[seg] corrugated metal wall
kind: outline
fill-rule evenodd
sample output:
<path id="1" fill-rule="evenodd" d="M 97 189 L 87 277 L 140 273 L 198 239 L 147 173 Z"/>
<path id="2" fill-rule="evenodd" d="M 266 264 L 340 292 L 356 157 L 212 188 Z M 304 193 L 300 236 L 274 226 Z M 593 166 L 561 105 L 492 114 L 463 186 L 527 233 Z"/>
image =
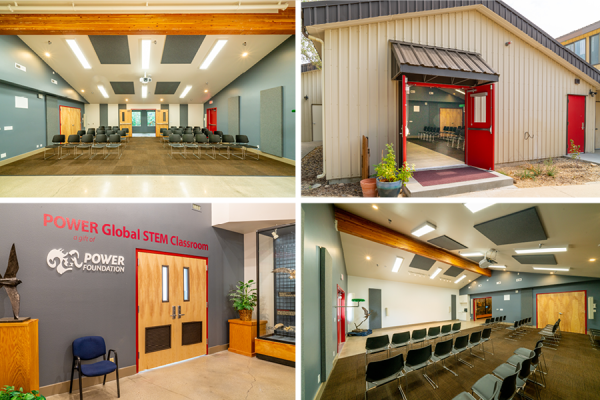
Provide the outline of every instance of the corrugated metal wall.
<path id="1" fill-rule="evenodd" d="M 573 82 L 577 76 L 550 58 L 477 11 L 472 10 L 411 18 L 399 18 L 395 20 L 324 30 L 325 111 L 326 165 L 327 179 L 340 179 L 360 176 L 360 138 L 368 135 L 371 152 L 371 165 L 378 163 L 386 143 L 397 143 L 398 83 L 391 80 L 391 68 L 390 39 L 478 52 L 500 76 L 496 92 L 496 163 L 502 163 L 561 156 L 566 154 L 566 138 L 567 94 L 587 95 L 592 87 L 582 80 L 578 86 Z M 586 100 L 586 151 L 594 151 L 595 110 L 594 99 L 588 96 Z M 525 141 L 525 131 L 534 137 Z M 507 41 L 512 41 L 512 45 L 504 46 Z"/>
<path id="2" fill-rule="evenodd" d="M 301 126 L 301 142 L 308 142 L 312 141 L 312 104 L 322 104 L 321 75 L 321 70 L 315 70 L 301 73 L 301 100 L 302 104 L 301 111 L 301 119 L 302 117 Z M 308 100 L 303 99 L 308 95 Z"/>

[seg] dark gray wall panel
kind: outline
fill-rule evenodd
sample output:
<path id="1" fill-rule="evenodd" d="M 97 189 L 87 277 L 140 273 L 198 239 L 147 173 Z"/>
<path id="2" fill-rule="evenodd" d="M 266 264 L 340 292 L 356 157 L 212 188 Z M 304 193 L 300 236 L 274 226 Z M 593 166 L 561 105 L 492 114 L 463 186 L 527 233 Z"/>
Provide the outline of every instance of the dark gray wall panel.
<path id="1" fill-rule="evenodd" d="M 534 311 L 533 302 L 533 289 L 529 288 L 527 289 L 523 289 L 520 291 L 521 297 L 521 319 L 526 318 L 533 318 Z"/>
<path id="2" fill-rule="evenodd" d="M 333 277 L 332 273 L 333 263 L 333 258 L 326 248 L 320 247 L 320 310 L 321 340 L 321 381 L 324 382 L 328 379 L 331 371 L 334 357 L 332 352 L 327 349 L 332 349 L 334 341 L 332 335 L 336 333 L 334 325 L 332 321 L 333 317 L 333 312 L 335 303 L 332 304 L 332 298 L 334 298 L 334 292 L 332 283 Z"/>
<path id="3" fill-rule="evenodd" d="M 240 102 L 240 96 L 236 96 L 228 99 L 227 105 L 228 129 L 227 134 L 235 136 L 240 134 L 240 108 L 239 110 Z"/>
<path id="4" fill-rule="evenodd" d="M 108 104 L 99 104 L 100 120 L 100 126 L 107 126 L 108 124 Z"/>
<path id="5" fill-rule="evenodd" d="M 11 246 L 15 242 L 20 268 L 18 276 L 23 282 L 19 287 L 22 315 L 39 319 L 40 382 L 42 386 L 69 380 L 72 360 L 71 345 L 75 338 L 88 335 L 99 335 L 105 338 L 109 347 L 118 350 L 120 367 L 135 365 L 136 328 L 135 323 L 135 249 L 151 250 L 208 257 L 209 274 L 208 295 L 209 299 L 208 342 L 210 347 L 228 343 L 228 319 L 238 318 L 227 295 L 237 282 L 244 279 L 243 235 L 215 228 L 211 224 L 211 204 L 202 204 L 202 213 L 191 210 L 190 204 L 170 204 L 168 213 L 164 213 L 165 206 L 160 204 L 5 204 L 0 209 L 0 261 L 6 264 Z M 74 270 L 61 275 L 46 265 L 46 257 L 51 249 L 78 250 L 82 257 L 84 252 L 125 256 L 125 272 L 118 274 Z M 101 227 L 106 224 L 144 231 L 158 232 L 179 238 L 208 244 L 210 250 L 204 251 L 141 240 L 126 239 L 102 234 Z M 44 214 L 97 222 L 100 234 L 93 234 L 57 228 L 52 224 L 44 226 L 43 220 Z M 13 315 L 6 293 L 3 289 L 0 293 L 0 318 Z M 87 237 L 96 240 L 79 242 L 79 237 Z"/>
<path id="6" fill-rule="evenodd" d="M 377 289 L 369 288 L 368 294 L 369 296 L 368 301 L 368 305 L 370 314 L 369 321 L 369 329 L 381 329 L 382 325 L 382 316 L 381 293 L 381 289 Z"/>
<path id="7" fill-rule="evenodd" d="M 465 270 L 462 270 L 464 269 L 455 266 L 451 266 L 449 269 L 444 272 L 444 276 L 445 275 L 453 277 L 456 277 Z"/>
<path id="8" fill-rule="evenodd" d="M 46 104 L 46 134 L 47 144 L 51 143 L 53 136 L 60 134 L 58 101 L 56 97 L 50 96 L 45 96 Z"/>
<path id="9" fill-rule="evenodd" d="M 445 235 L 429 240 L 428 242 L 433 244 L 439 247 L 449 250 L 457 250 L 464 249 L 467 247 L 449 237 Z"/>
<path id="10" fill-rule="evenodd" d="M 113 91 L 116 95 L 123 94 L 135 94 L 134 82 L 110 82 L 111 88 L 112 86 Z"/>
<path id="11" fill-rule="evenodd" d="M 161 64 L 191 64 L 195 56 L 205 37 L 204 35 L 166 35 L 165 43 L 162 55 Z"/>
<path id="12" fill-rule="evenodd" d="M 180 104 L 180 125 L 185 127 L 188 126 L 188 104 Z"/>
<path id="13" fill-rule="evenodd" d="M 520 263 L 523 264 L 552 265 L 557 265 L 557 261 L 554 254 L 533 254 L 531 255 L 513 255 L 512 257 Z"/>
<path id="14" fill-rule="evenodd" d="M 429 258 L 418 255 L 414 255 L 413 259 L 412 259 L 410 264 L 409 267 L 426 271 L 429 271 L 435 262 L 435 260 L 429 259 Z"/>
<path id="15" fill-rule="evenodd" d="M 129 47 L 128 43 L 128 39 L 126 35 L 90 35 L 89 38 L 101 64 L 131 64 Z"/>
<path id="16" fill-rule="evenodd" d="M 456 320 L 456 295 L 451 295 L 451 320 Z"/>
<path id="17" fill-rule="evenodd" d="M 540 220 L 536 207 L 532 207 L 527 209 L 485 222 L 476 225 L 473 227 L 497 245 L 513 244 L 547 240 L 547 236 Z"/>
<path id="18" fill-rule="evenodd" d="M 283 86 L 273 88 L 261 91 L 260 98 L 260 123 L 261 145 L 261 151 L 273 155 L 283 157 Z"/>

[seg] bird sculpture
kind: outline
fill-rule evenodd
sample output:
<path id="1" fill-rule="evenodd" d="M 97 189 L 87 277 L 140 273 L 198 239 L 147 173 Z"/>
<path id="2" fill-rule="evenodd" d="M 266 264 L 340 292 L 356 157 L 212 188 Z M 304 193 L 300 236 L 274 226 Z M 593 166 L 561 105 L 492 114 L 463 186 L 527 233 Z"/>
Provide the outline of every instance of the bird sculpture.
<path id="1" fill-rule="evenodd" d="M 14 320 L 23 320 L 19 318 L 20 300 L 19 294 L 16 287 L 23 282 L 15 277 L 19 269 L 15 246 L 13 243 L 11 250 L 7 267 L 4 278 L 0 274 L 0 288 L 4 287 L 7 293 L 11 303 L 13 312 Z"/>
<path id="2" fill-rule="evenodd" d="M 271 271 L 274 273 L 287 273 L 290 275 L 290 279 L 295 279 L 296 271 L 289 268 L 278 268 Z"/>
<path id="3" fill-rule="evenodd" d="M 355 332 L 362 332 L 367 331 L 358 328 L 369 318 L 370 314 L 370 312 L 364 307 L 362 307 L 363 310 L 365 315 L 364 318 L 357 326 L 356 322 L 355 325 L 356 329 L 352 331 Z"/>

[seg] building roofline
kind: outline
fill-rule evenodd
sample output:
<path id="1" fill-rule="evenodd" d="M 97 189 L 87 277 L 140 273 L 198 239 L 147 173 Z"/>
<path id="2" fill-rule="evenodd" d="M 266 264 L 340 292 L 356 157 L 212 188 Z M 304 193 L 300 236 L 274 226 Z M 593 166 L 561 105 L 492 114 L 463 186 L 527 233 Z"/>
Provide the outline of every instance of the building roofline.
<path id="1" fill-rule="evenodd" d="M 557 41 L 561 42 L 561 43 L 579 36 L 584 35 L 595 30 L 600 29 L 600 21 L 598 21 L 588 25 L 556 38 Z"/>

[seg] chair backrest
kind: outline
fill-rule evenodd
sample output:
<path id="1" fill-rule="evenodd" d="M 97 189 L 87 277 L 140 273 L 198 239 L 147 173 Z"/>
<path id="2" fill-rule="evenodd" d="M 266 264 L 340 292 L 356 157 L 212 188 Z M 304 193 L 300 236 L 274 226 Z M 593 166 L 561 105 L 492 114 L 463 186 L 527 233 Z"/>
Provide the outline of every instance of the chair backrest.
<path id="1" fill-rule="evenodd" d="M 531 372 L 531 364 L 532 360 L 536 357 L 535 353 L 533 356 L 524 360 L 523 360 L 519 374 L 519 378 L 523 379 L 527 379 L 529 376 Z"/>
<path id="2" fill-rule="evenodd" d="M 506 316 L 503 316 L 503 319 L 501 320 L 505 321 L 506 320 Z"/>
<path id="3" fill-rule="evenodd" d="M 454 323 L 452 326 L 452 331 L 460 331 L 461 329 L 461 324 L 459 321 L 458 323 Z"/>
<path id="4" fill-rule="evenodd" d="M 109 137 L 115 133 L 112 129 L 107 129 L 105 132 L 105 134 Z"/>
<path id="5" fill-rule="evenodd" d="M 99 126 L 98 129 L 100 130 L 104 130 L 105 128 L 105 126 Z"/>
<path id="6" fill-rule="evenodd" d="M 443 325 L 441 328 L 441 333 L 443 334 L 450 333 L 451 331 L 451 324 L 446 324 L 448 325 Z"/>
<path id="7" fill-rule="evenodd" d="M 169 137 L 169 142 L 172 143 L 177 143 L 182 141 L 182 139 L 181 135 L 177 134 L 171 134 Z"/>
<path id="8" fill-rule="evenodd" d="M 481 336 L 482 339 L 486 339 L 490 338 L 492 329 L 490 328 L 486 328 L 482 331 Z"/>
<path id="9" fill-rule="evenodd" d="M 503 399 L 512 399 L 515 394 L 517 390 L 517 384 L 516 386 L 517 378 L 517 371 L 515 373 L 504 378 L 498 396 L 494 398 Z"/>
<path id="10" fill-rule="evenodd" d="M 423 329 L 415 330 L 412 331 L 411 337 L 414 341 L 415 339 L 417 340 L 424 339 L 426 336 L 426 330 L 424 327 Z"/>
<path id="11" fill-rule="evenodd" d="M 123 129 L 121 130 L 120 131 L 119 129 L 118 134 L 123 137 L 127 135 L 126 131 Z"/>
<path id="12" fill-rule="evenodd" d="M 397 333 L 393 334 L 391 342 L 393 344 L 398 345 L 407 343 L 410 339 L 410 333 L 411 332 L 407 331 L 405 332 Z"/>
<path id="13" fill-rule="evenodd" d="M 367 338 L 365 348 L 367 350 L 369 350 L 381 348 L 386 346 L 390 344 L 388 335 L 381 335 L 383 336 L 369 337 Z"/>
<path id="14" fill-rule="evenodd" d="M 68 142 L 71 143 L 76 143 L 80 142 L 80 136 L 76 134 L 77 135 L 69 135 Z"/>
<path id="15" fill-rule="evenodd" d="M 397 374 L 404 368 L 404 355 L 401 353 L 397 355 L 384 360 L 378 361 L 374 361 L 369 363 L 366 370 L 366 382 L 376 382 Z"/>
<path id="16" fill-rule="evenodd" d="M 77 133 L 77 135 L 81 136 L 80 137 L 86 134 L 86 131 L 84 130 L 78 130 Z"/>
<path id="17" fill-rule="evenodd" d="M 101 133 L 100 133 L 96 135 L 96 143 L 106 143 L 107 141 L 107 136 L 105 134 Z"/>
<path id="18" fill-rule="evenodd" d="M 223 136 L 223 132 L 221 131 L 216 131 L 213 133 L 222 137 Z"/>
<path id="19" fill-rule="evenodd" d="M 236 143 L 241 143 L 245 144 L 249 143 L 249 139 L 248 139 L 247 135 L 236 135 Z"/>
<path id="20" fill-rule="evenodd" d="M 470 338 L 470 343 L 476 343 L 480 341 L 481 337 L 481 331 L 474 331 L 476 332 L 472 332 Z"/>
<path id="21" fill-rule="evenodd" d="M 209 139 L 210 143 L 220 143 L 221 141 L 221 137 L 219 135 L 211 134 L 213 135 L 209 135 Z"/>
<path id="22" fill-rule="evenodd" d="M 95 128 L 88 128 L 87 131 L 88 135 L 89 134 L 95 135 L 96 131 Z"/>
<path id="23" fill-rule="evenodd" d="M 65 135 L 54 135 L 52 141 L 54 143 L 60 143 L 65 142 Z"/>
<path id="24" fill-rule="evenodd" d="M 164 129 L 162 133 L 162 136 L 167 136 L 167 137 L 171 135 L 172 133 L 172 131 L 168 129 Z"/>
<path id="25" fill-rule="evenodd" d="M 438 326 L 436 327 L 429 327 L 427 335 L 430 336 L 434 336 L 439 335 L 440 331 L 440 327 Z"/>
<path id="26" fill-rule="evenodd" d="M 91 134 L 86 134 L 81 137 L 81 142 L 86 143 L 92 143 L 93 141 L 94 136 Z"/>
<path id="27" fill-rule="evenodd" d="M 454 346 L 455 349 L 462 349 L 466 347 L 468 343 L 468 339 L 469 337 L 467 333 L 466 335 L 460 336 L 455 339 Z"/>
<path id="28" fill-rule="evenodd" d="M 194 137 L 193 133 L 187 133 L 183 135 L 183 141 L 187 143 L 193 143 L 194 141 Z"/>
<path id="29" fill-rule="evenodd" d="M 442 341 L 437 343 L 435 348 L 434 355 L 439 356 L 444 356 L 451 353 L 453 344 L 453 340 L 451 339 L 447 339 L 449 340 Z"/>
<path id="30" fill-rule="evenodd" d="M 234 143 L 234 136 L 232 135 L 223 135 L 222 138 L 223 142 L 228 143 Z"/>
<path id="31" fill-rule="evenodd" d="M 79 338 L 73 341 L 72 349 L 74 357 L 78 357 L 82 360 L 89 360 L 97 358 L 102 356 L 106 354 L 106 349 L 105 342 L 103 338 L 99 336 L 88 336 L 86 337 Z"/>
<path id="32" fill-rule="evenodd" d="M 121 136 L 117 134 L 113 134 L 109 136 L 109 142 L 112 143 L 120 143 L 121 139 Z"/>
<path id="33" fill-rule="evenodd" d="M 488 324 L 490 321 L 489 317 L 488 319 L 486 319 L 484 324 Z"/>
<path id="34" fill-rule="evenodd" d="M 408 365 L 416 365 L 421 364 L 425 362 L 431 358 L 432 351 L 432 347 L 433 346 L 429 345 L 424 347 L 416 349 L 412 349 L 407 352 L 406 363 Z"/>
<path id="35" fill-rule="evenodd" d="M 208 142 L 208 138 L 202 133 L 197 133 L 195 136 L 195 138 L 196 142 L 201 143 L 206 143 Z"/>
<path id="36" fill-rule="evenodd" d="M 535 348 L 541 348 L 543 347 L 543 343 L 544 339 L 543 338 L 539 340 L 538 341 L 536 344 Z"/>

